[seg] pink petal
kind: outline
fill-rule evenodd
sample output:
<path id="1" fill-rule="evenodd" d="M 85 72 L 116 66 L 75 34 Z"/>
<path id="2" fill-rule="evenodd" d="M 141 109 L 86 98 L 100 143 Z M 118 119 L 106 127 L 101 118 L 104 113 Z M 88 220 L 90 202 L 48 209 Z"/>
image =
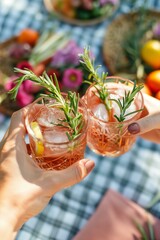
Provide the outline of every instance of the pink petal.
<path id="1" fill-rule="evenodd" d="M 17 95 L 17 104 L 21 107 L 23 107 L 31 103 L 32 101 L 33 103 L 34 97 L 34 96 L 25 92 L 23 89 L 24 88 L 20 88 Z"/>
<path id="2" fill-rule="evenodd" d="M 4 86 L 4 89 L 7 91 L 11 90 L 15 85 L 14 80 L 18 78 L 18 76 L 14 75 L 9 78 L 8 79 Z"/>

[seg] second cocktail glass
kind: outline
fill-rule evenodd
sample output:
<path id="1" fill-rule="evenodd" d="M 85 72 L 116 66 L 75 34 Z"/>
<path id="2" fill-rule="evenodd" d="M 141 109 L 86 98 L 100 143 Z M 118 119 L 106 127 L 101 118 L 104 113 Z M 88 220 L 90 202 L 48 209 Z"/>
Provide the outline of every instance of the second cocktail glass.
<path id="1" fill-rule="evenodd" d="M 123 78 L 114 76 L 115 77 L 107 77 L 105 82 L 105 86 L 108 90 L 109 95 L 106 100 L 110 103 L 111 108 L 109 112 L 107 110 L 105 104 L 101 100 L 95 84 L 91 85 L 87 90 L 84 98 L 87 106 L 90 118 L 89 123 L 87 138 L 87 143 L 90 149 L 94 151 L 94 152 L 103 156 L 113 157 L 121 155 L 128 151 L 136 140 L 136 136 L 130 136 L 127 130 L 128 125 L 136 120 L 140 117 L 143 106 L 143 94 L 139 91 L 137 92 L 131 104 L 127 109 L 125 113 L 125 119 L 119 122 L 117 118 L 120 118 L 122 114 L 117 102 L 119 101 L 123 104 L 124 99 L 128 93 L 131 93 L 134 86 L 133 82 Z"/>

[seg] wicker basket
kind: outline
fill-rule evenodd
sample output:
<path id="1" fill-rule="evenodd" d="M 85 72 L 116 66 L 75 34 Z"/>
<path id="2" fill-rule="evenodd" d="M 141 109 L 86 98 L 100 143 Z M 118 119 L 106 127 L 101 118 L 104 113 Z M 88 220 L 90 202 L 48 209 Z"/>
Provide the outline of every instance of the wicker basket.
<path id="1" fill-rule="evenodd" d="M 44 0 L 44 4 L 45 6 L 48 11 L 48 12 L 52 13 L 55 17 L 67 23 L 75 25 L 84 26 L 94 25 L 99 23 L 103 21 L 107 18 L 111 16 L 117 9 L 119 5 L 120 4 L 115 5 L 112 10 L 113 11 L 110 11 L 106 16 L 106 14 L 97 18 L 87 20 L 83 20 L 72 18 L 70 18 L 58 12 L 54 9 L 53 2 L 55 0 Z"/>
<path id="2" fill-rule="evenodd" d="M 122 45 L 126 34 L 132 31 L 136 30 L 136 20 L 138 16 L 139 12 L 132 12 L 132 13 L 121 15 L 118 17 L 107 27 L 104 39 L 103 46 L 103 52 L 104 60 L 108 69 L 110 73 L 110 75 L 117 75 L 132 79 L 135 79 L 136 75 L 136 73 L 131 72 L 129 68 L 128 67 L 128 60 L 126 57 L 122 48 Z M 149 10 L 148 12 L 146 21 L 150 21 L 152 20 L 159 21 L 160 19 L 160 12 L 153 10 Z M 144 40 L 146 39 L 141 39 Z"/>

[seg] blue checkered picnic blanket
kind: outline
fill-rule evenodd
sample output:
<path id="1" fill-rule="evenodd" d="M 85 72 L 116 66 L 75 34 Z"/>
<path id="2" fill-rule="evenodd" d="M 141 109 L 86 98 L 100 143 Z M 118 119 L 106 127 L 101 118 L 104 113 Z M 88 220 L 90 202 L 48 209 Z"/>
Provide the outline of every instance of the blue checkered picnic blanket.
<path id="1" fill-rule="evenodd" d="M 160 189 L 160 145 L 155 144 L 138 138 L 136 142 L 130 151 L 122 156 L 115 158 L 102 157 L 95 154 L 87 148 L 85 156 L 95 161 L 96 166 L 92 173 L 82 182 L 74 186 L 57 193 L 51 200 L 47 206 L 38 216 L 34 217 L 24 224 L 15 240 L 71 240 L 76 234 L 87 222 L 96 209 L 106 191 L 111 188 L 119 192 L 128 198 L 136 202 L 144 208 Z M 120 14 L 129 12 L 133 6 L 134 1 L 128 0 L 122 1 L 117 11 L 108 19 L 96 25 L 83 27 L 71 25 L 54 18 L 50 18 L 45 8 L 42 0 L 23 0 L 19 1 L 13 0 L 0 0 L 0 41 L 3 41 L 17 34 L 25 27 L 31 27 L 40 30 L 45 26 L 47 28 L 56 27 L 66 32 L 70 31 L 73 39 L 82 47 L 89 45 L 94 53 L 97 62 L 101 64 L 106 72 L 106 67 L 103 61 L 102 52 L 103 37 L 108 26 L 114 18 Z M 10 119 L 0 115 L 0 140 L 9 124 Z M 151 213 L 160 218 L 160 201 L 150 209 Z M 160 0 L 148 0 L 149 7 L 160 10 Z M 136 10 L 145 0 L 138 0 L 134 6 Z"/>

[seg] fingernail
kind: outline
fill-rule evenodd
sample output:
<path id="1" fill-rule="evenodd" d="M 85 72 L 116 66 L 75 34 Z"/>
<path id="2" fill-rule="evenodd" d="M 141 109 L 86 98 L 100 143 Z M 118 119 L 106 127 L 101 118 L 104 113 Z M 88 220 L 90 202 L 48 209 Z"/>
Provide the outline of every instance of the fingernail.
<path id="1" fill-rule="evenodd" d="M 134 134 L 136 134 L 140 132 L 140 128 L 138 124 L 137 123 L 133 123 L 129 125 L 128 128 L 129 133 Z"/>
<path id="2" fill-rule="evenodd" d="M 88 159 L 85 163 L 85 166 L 87 170 L 87 173 L 90 173 L 94 167 L 95 165 L 95 163 L 93 161 L 89 160 Z"/>

